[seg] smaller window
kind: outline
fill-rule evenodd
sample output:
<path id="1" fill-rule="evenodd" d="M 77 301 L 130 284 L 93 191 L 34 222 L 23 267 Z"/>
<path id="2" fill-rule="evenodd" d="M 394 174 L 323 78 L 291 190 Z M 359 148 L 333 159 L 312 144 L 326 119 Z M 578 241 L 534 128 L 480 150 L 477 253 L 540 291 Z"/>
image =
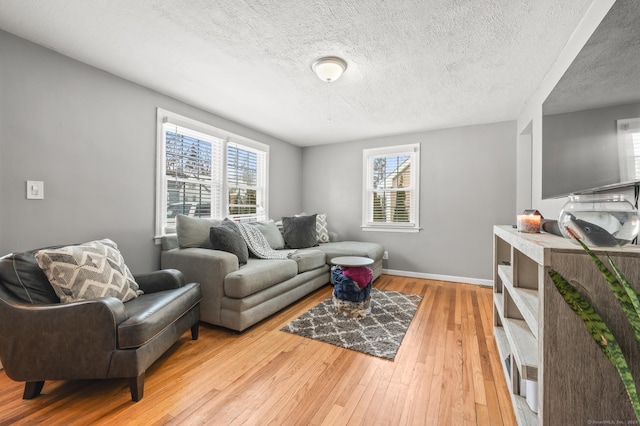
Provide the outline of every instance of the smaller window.
<path id="1" fill-rule="evenodd" d="M 363 214 L 362 229 L 368 231 L 419 232 L 419 174 L 420 144 L 415 144 L 363 150 L 364 167 Z"/>

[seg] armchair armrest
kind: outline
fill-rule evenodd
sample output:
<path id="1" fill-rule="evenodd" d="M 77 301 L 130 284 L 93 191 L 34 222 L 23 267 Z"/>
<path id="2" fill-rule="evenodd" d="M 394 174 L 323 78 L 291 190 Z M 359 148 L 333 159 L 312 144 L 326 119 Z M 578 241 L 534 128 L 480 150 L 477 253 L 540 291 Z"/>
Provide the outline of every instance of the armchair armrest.
<path id="1" fill-rule="evenodd" d="M 8 376 L 17 381 L 37 381 L 49 379 L 88 378 L 106 377 L 112 354 L 117 348 L 117 325 L 127 319 L 122 301 L 110 297 L 64 304 L 31 305 L 14 303 L 0 297 L 0 358 Z"/>
<path id="2" fill-rule="evenodd" d="M 136 274 L 134 277 L 140 288 L 145 293 L 153 293 L 161 291 L 179 288 L 184 286 L 186 282 L 183 273 L 176 269 L 165 269 L 142 274 Z"/>

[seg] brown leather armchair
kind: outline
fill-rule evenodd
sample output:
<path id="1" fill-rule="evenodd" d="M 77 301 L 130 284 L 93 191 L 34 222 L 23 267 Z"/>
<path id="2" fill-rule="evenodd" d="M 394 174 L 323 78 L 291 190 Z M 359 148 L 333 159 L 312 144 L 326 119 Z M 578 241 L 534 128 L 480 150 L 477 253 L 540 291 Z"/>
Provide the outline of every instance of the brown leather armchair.
<path id="1" fill-rule="evenodd" d="M 198 338 L 201 292 L 199 283 L 186 284 L 182 273 L 176 270 L 165 270 L 134 276 L 143 294 L 124 303 L 113 296 L 62 304 L 35 260 L 35 250 L 0 257 L 0 360 L 8 377 L 16 381 L 26 381 L 23 399 L 30 399 L 40 394 L 45 380 L 95 379 L 106 378 L 128 378 L 132 400 L 139 401 L 143 396 L 145 371 L 190 328 L 193 340 Z"/>

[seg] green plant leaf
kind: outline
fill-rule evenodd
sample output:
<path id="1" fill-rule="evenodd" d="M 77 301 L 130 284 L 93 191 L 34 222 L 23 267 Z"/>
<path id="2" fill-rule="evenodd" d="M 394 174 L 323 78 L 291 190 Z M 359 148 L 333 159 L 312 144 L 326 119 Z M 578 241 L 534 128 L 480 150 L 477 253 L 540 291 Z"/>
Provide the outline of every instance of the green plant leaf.
<path id="1" fill-rule="evenodd" d="M 626 288 L 620 281 L 621 281 L 626 281 L 618 269 L 613 263 L 611 258 L 606 254 L 614 270 L 618 270 L 617 271 L 615 276 L 607 267 L 594 253 L 590 248 L 579 239 L 575 240 L 580 244 L 596 265 L 618 301 L 626 316 L 633 330 L 637 342 L 640 346 L 640 305 L 636 294 L 635 297 L 637 305 L 634 304 L 629 292 L 636 293 L 627 281 Z M 616 276 L 623 279 L 619 281 Z"/>
<path id="2" fill-rule="evenodd" d="M 608 254 L 606 254 L 609 263 L 615 273 L 618 280 L 624 288 L 635 310 L 640 318 L 640 300 L 638 294 L 628 281 Z M 640 345 L 640 337 L 636 333 L 636 338 Z"/>
<path id="3" fill-rule="evenodd" d="M 560 274 L 554 270 L 549 270 L 549 275 L 563 298 L 569 306 L 583 321 L 587 329 L 602 351 L 607 357 L 618 373 L 622 381 L 632 405 L 638 421 L 640 422 L 640 403 L 634 379 L 619 345 L 609 328 L 586 298 L 585 298 Z"/>

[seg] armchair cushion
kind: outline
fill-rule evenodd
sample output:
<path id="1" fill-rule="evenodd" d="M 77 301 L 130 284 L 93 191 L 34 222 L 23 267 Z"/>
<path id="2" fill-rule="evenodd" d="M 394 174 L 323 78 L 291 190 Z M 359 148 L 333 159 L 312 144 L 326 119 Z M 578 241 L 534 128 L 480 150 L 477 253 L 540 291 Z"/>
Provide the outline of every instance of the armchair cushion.
<path id="1" fill-rule="evenodd" d="M 63 303 L 82 300 L 88 300 L 103 297 L 115 297 L 125 302 L 134 298 L 142 293 L 125 263 L 115 243 L 108 239 L 93 241 L 78 245 L 68 246 L 56 249 L 46 249 L 40 250 L 35 253 L 36 260 L 44 272 L 55 292 Z"/>
<path id="2" fill-rule="evenodd" d="M 128 319 L 122 323 L 118 325 L 118 348 L 123 349 L 137 348 L 149 342 L 157 335 L 177 321 L 181 316 L 199 303 L 202 294 L 198 283 L 190 283 L 176 289 L 147 294 L 141 297 L 129 301 L 123 305 Z"/>

